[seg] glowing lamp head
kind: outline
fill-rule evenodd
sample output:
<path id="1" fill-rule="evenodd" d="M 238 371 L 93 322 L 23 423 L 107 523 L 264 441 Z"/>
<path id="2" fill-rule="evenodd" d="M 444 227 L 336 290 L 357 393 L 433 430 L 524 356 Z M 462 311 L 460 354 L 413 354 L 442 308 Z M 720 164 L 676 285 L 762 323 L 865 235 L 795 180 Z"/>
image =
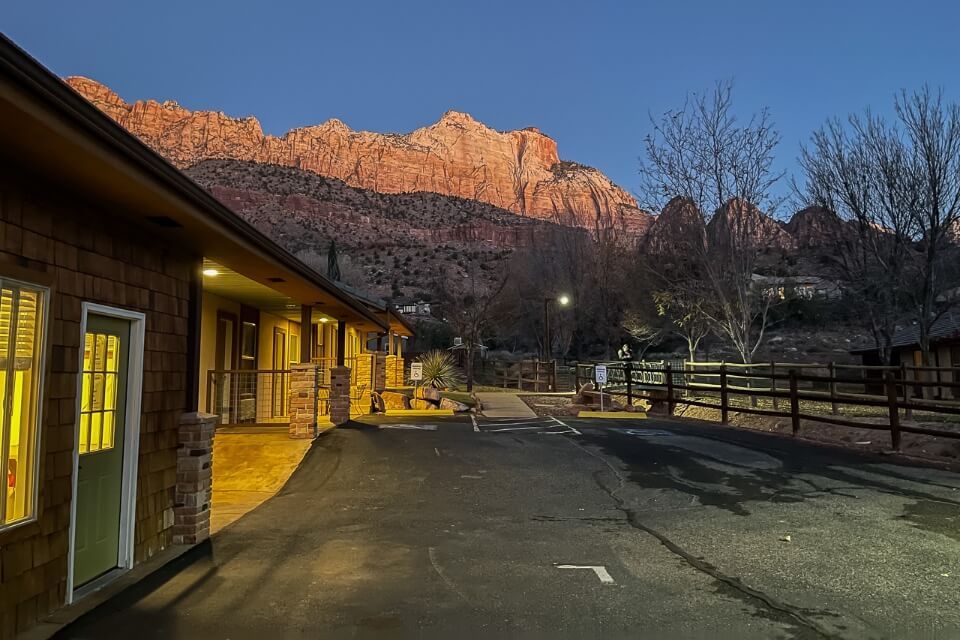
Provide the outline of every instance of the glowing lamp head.
<path id="1" fill-rule="evenodd" d="M 326 323 L 329 321 L 328 318 L 322 317 L 318 320 L 322 323 Z"/>
<path id="2" fill-rule="evenodd" d="M 565 306 L 569 304 L 570 300 L 569 296 L 566 295 L 562 295 L 558 297 L 558 302 L 561 306 Z"/>
<path id="3" fill-rule="evenodd" d="M 215 277 L 219 275 L 219 271 L 217 269 L 209 268 L 208 269 L 204 269 L 202 272 L 204 276 L 211 277 Z"/>

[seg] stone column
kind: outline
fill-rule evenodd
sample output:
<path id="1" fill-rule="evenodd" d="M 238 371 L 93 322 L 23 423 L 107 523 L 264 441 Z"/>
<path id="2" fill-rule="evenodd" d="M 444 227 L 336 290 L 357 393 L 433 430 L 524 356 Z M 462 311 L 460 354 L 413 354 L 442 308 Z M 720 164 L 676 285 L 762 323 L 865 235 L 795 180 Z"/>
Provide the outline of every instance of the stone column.
<path id="1" fill-rule="evenodd" d="M 288 398 L 289 434 L 290 438 L 313 438 L 316 434 L 318 407 L 317 403 L 318 375 L 318 366 L 311 364 L 291 364 Z"/>
<path id="2" fill-rule="evenodd" d="M 329 408 L 331 422 L 336 425 L 344 424 L 350 420 L 350 387 L 351 371 L 349 367 L 339 366 L 330 369 L 330 379 L 331 377 Z"/>
<path id="3" fill-rule="evenodd" d="M 383 352 L 377 352 L 375 355 L 375 376 L 374 391 L 381 392 L 387 387 L 387 368 L 386 361 L 387 355 Z"/>
<path id="4" fill-rule="evenodd" d="M 386 378 L 386 385 L 389 389 L 404 386 L 404 359 L 396 355 L 386 355 L 386 367 L 387 371 Z"/>
<path id="5" fill-rule="evenodd" d="M 197 412 L 183 414 L 180 419 L 178 441 L 173 536 L 173 544 L 196 544 L 208 538 L 210 533 L 210 513 L 212 493 L 212 457 L 215 428 L 220 416 Z"/>

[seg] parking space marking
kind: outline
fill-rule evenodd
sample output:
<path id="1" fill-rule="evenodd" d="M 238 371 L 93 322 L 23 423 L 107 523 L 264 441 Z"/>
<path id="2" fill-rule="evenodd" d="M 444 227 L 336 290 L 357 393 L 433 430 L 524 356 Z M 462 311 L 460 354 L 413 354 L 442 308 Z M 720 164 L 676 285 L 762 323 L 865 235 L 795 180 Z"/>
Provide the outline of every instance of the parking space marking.
<path id="1" fill-rule="evenodd" d="M 480 431 L 478 425 L 475 415 L 471 412 L 470 417 L 473 425 L 473 429 L 476 433 Z"/>
<path id="2" fill-rule="evenodd" d="M 560 569 L 569 569 L 592 570 L 603 584 L 615 584 L 615 581 L 607 570 L 604 565 L 577 565 L 564 564 L 555 566 Z"/>
<path id="3" fill-rule="evenodd" d="M 675 435 L 674 433 L 665 430 L 649 429 L 629 429 L 622 432 L 633 437 L 667 437 Z"/>
<path id="4" fill-rule="evenodd" d="M 499 433 L 529 431 L 544 435 L 564 435 L 569 434 L 582 435 L 580 431 L 553 416 L 546 416 L 530 418 L 482 418 L 478 420 L 472 416 L 474 431 L 486 433 Z"/>
<path id="5" fill-rule="evenodd" d="M 379 425 L 379 429 L 389 429 L 412 430 L 416 430 L 437 431 L 437 425 L 433 424 L 413 424 L 399 423 L 397 424 L 387 424 Z"/>

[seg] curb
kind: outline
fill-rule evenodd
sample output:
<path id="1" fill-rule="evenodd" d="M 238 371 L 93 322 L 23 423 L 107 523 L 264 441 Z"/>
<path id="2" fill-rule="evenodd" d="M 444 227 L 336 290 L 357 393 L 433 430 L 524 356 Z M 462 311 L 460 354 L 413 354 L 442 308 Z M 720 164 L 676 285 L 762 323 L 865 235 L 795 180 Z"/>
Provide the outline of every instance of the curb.
<path id="1" fill-rule="evenodd" d="M 418 409 L 393 409 L 385 411 L 384 415 L 389 416 L 452 416 L 456 413 L 451 409 L 434 409 L 430 410 Z"/>

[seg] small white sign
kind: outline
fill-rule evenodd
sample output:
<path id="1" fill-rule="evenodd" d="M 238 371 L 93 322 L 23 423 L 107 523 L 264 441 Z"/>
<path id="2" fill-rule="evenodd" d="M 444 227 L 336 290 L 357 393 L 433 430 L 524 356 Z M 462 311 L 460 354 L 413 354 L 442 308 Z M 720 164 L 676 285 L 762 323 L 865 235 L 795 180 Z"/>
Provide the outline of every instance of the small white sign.
<path id="1" fill-rule="evenodd" d="M 422 381 L 423 377 L 423 366 L 421 362 L 412 362 L 410 366 L 410 379 L 413 381 Z"/>
<path id="2" fill-rule="evenodd" d="M 606 365 L 599 364 L 595 366 L 595 381 L 599 384 L 607 384 L 607 369 Z"/>

